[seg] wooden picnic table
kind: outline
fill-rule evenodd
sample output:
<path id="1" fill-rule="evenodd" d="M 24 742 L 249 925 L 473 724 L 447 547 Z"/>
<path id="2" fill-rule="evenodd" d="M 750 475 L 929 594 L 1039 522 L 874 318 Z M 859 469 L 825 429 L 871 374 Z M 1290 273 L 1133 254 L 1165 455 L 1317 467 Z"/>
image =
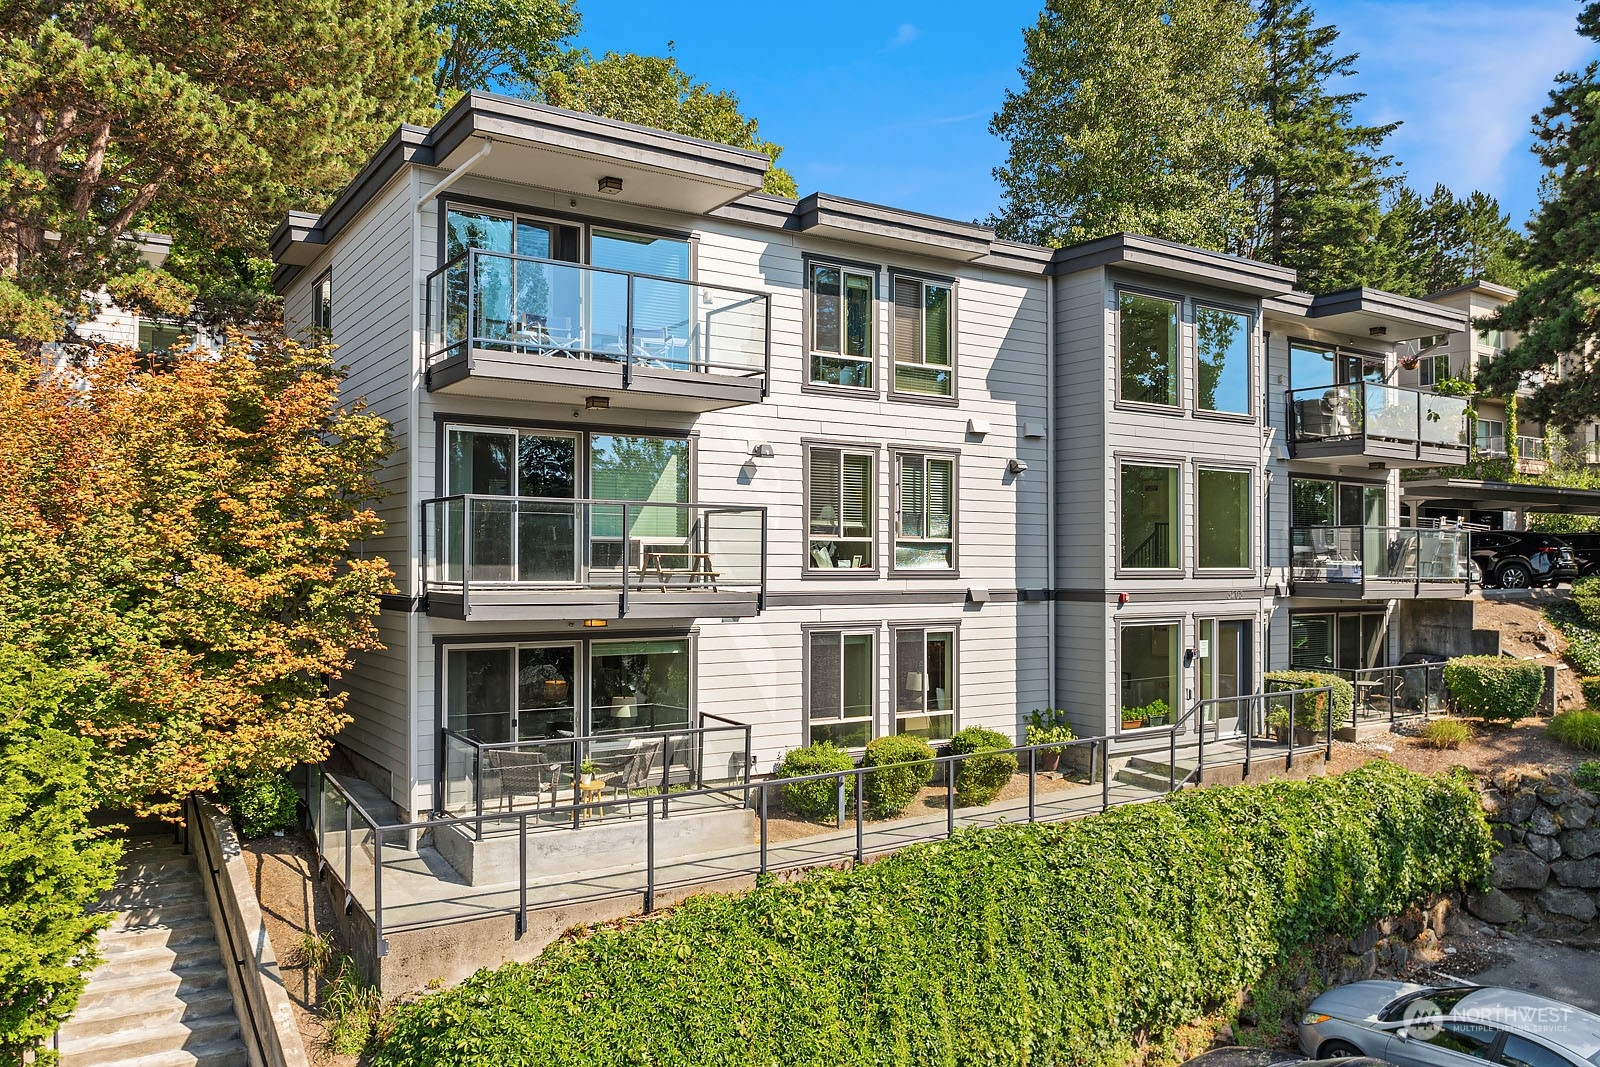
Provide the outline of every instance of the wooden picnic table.
<path id="1" fill-rule="evenodd" d="M 674 577 L 685 577 L 691 586 L 701 584 L 709 587 L 713 592 L 718 591 L 716 583 L 721 574 L 714 569 L 710 553 L 687 550 L 658 550 L 642 552 L 639 575 L 642 580 L 648 573 L 654 573 L 664 591 L 669 580 Z M 668 561 L 681 561 L 686 565 L 669 565 Z"/>

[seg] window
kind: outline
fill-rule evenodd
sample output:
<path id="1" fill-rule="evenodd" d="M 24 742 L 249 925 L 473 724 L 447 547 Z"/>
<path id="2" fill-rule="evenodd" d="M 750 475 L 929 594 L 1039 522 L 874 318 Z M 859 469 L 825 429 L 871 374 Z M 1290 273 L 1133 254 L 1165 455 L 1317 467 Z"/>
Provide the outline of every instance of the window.
<path id="1" fill-rule="evenodd" d="M 592 564 L 597 567 L 637 566 L 650 543 L 681 549 L 689 536 L 690 512 L 684 505 L 690 498 L 690 443 L 685 439 L 598 434 L 590 438 L 590 494 L 597 500 L 642 502 L 627 509 L 627 532 L 622 531 L 623 509 L 617 505 L 592 505 Z M 628 563 L 622 563 L 625 537 Z"/>
<path id="2" fill-rule="evenodd" d="M 331 333 L 331 312 L 333 296 L 332 291 L 331 270 L 323 273 L 316 281 L 313 292 L 312 325 L 314 329 Z"/>
<path id="3" fill-rule="evenodd" d="M 1493 456 L 1502 456 L 1506 455 L 1505 423 L 1500 420 L 1493 420 L 1480 417 L 1476 419 L 1476 449 L 1481 454 Z"/>
<path id="4" fill-rule="evenodd" d="M 689 644 L 685 639 L 600 641 L 592 643 L 590 661 L 590 711 L 593 734 L 680 729 L 690 726 Z"/>
<path id="5" fill-rule="evenodd" d="M 810 316 L 810 357 L 809 380 L 811 384 L 866 389 L 873 389 L 873 296 L 875 281 L 873 274 L 824 263 L 811 263 L 808 274 L 811 299 Z"/>
<path id="6" fill-rule="evenodd" d="M 1122 721 L 1125 727 L 1169 725 L 1175 710 L 1175 698 L 1178 691 L 1178 655 L 1180 624 L 1173 622 L 1122 625 L 1119 634 L 1118 662 Z M 1157 700 L 1166 707 L 1152 707 Z"/>
<path id="7" fill-rule="evenodd" d="M 1194 312 L 1196 336 L 1198 406 L 1201 410 L 1250 415 L 1250 371 L 1253 324 L 1252 317 L 1247 314 L 1197 305 Z"/>
<path id="8" fill-rule="evenodd" d="M 861 748 L 871 739 L 876 671 L 875 636 L 872 632 L 813 632 L 808 635 L 807 650 L 808 699 L 807 704 L 808 743 L 828 741 L 841 748 Z"/>
<path id="9" fill-rule="evenodd" d="M 1179 405 L 1178 340 L 1179 304 L 1171 300 L 1124 292 L 1119 297 L 1120 326 L 1119 330 L 1120 400 L 1170 406 Z"/>
<path id="10" fill-rule="evenodd" d="M 1251 506 L 1251 476 L 1248 471 L 1200 468 L 1197 472 L 1197 564 L 1200 569 L 1246 569 L 1252 567 Z"/>
<path id="11" fill-rule="evenodd" d="M 957 729 L 956 640 L 955 630 L 947 628 L 917 628 L 895 630 L 895 658 L 892 677 L 896 695 L 896 733 L 909 734 L 933 741 L 948 740 Z"/>
<path id="12" fill-rule="evenodd" d="M 1418 363 L 1419 383 L 1421 387 L 1431 387 L 1451 377 L 1449 358 L 1447 352 L 1430 355 L 1424 355 Z"/>
<path id="13" fill-rule="evenodd" d="M 1298 669 L 1323 670 L 1333 669 L 1354 670 L 1383 666 L 1387 662 L 1384 619 L 1383 613 L 1359 612 L 1317 613 L 1296 612 L 1290 616 L 1291 667 Z"/>
<path id="14" fill-rule="evenodd" d="M 807 480 L 808 522 L 807 567 L 812 570 L 872 570 L 876 567 L 873 556 L 875 521 L 874 452 L 841 448 L 814 447 L 808 450 Z"/>
<path id="15" fill-rule="evenodd" d="M 1123 569 L 1177 569 L 1180 565 L 1175 525 L 1179 512 L 1179 468 L 1170 466 L 1124 464 L 1121 469 L 1120 515 L 1121 533 L 1119 564 Z"/>
<path id="16" fill-rule="evenodd" d="M 953 291 L 951 285 L 904 277 L 895 277 L 893 283 L 893 327 L 894 391 L 926 396 L 949 397 L 953 395 L 953 332 L 952 327 Z"/>
<path id="17" fill-rule="evenodd" d="M 955 462 L 952 458 L 934 457 L 915 454 L 902 454 L 897 457 L 899 507 L 896 518 L 896 535 L 893 564 L 896 569 L 926 569 L 947 570 L 955 567 Z"/>
<path id="18" fill-rule="evenodd" d="M 1491 1060 L 1491 1050 L 1499 1035 L 1499 1030 L 1482 1023 L 1457 1020 L 1445 1020 L 1439 1027 L 1438 1031 L 1426 1039 L 1429 1044 L 1460 1054 L 1486 1060 Z"/>
<path id="19" fill-rule="evenodd" d="M 163 353 L 176 346 L 185 334 L 185 328 L 174 324 L 140 321 L 138 327 L 138 350 L 143 354 Z"/>
<path id="20" fill-rule="evenodd" d="M 1570 1062 L 1560 1054 L 1515 1034 L 1508 1034 L 1500 1055 L 1501 1062 L 1511 1067 L 1571 1067 Z"/>

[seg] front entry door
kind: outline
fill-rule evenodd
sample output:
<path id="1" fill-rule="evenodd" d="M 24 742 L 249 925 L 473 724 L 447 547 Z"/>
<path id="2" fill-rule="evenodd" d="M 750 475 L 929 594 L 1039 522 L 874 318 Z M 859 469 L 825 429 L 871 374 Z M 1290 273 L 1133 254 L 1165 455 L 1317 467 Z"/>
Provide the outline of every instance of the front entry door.
<path id="1" fill-rule="evenodd" d="M 1201 700 L 1216 700 L 1205 706 L 1201 719 L 1202 725 L 1215 728 L 1213 736 L 1232 736 L 1245 729 L 1249 706 L 1247 698 L 1253 690 L 1251 682 L 1251 621 L 1234 619 L 1208 620 L 1199 623 L 1199 686 Z"/>

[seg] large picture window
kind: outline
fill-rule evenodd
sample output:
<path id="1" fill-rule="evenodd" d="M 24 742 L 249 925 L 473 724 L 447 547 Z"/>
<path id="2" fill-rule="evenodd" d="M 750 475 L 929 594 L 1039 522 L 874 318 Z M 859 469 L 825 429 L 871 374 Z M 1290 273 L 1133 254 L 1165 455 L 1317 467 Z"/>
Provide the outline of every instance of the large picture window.
<path id="1" fill-rule="evenodd" d="M 1249 314 L 1197 305 L 1194 310 L 1197 365 L 1198 408 L 1206 411 L 1246 415 L 1250 414 L 1250 375 L 1253 321 Z"/>
<path id="2" fill-rule="evenodd" d="M 896 732 L 918 736 L 931 741 L 948 740 L 957 731 L 956 634 L 952 628 L 915 628 L 895 630 L 893 677 L 895 694 Z"/>
<path id="3" fill-rule="evenodd" d="M 1119 508 L 1121 532 L 1119 566 L 1127 570 L 1161 570 L 1178 569 L 1180 562 L 1177 523 L 1179 512 L 1179 470 L 1176 466 L 1125 464 L 1121 467 Z"/>
<path id="4" fill-rule="evenodd" d="M 954 364 L 952 319 L 953 291 L 951 285 L 897 276 L 893 284 L 893 327 L 894 391 L 926 396 L 949 397 L 953 395 Z"/>
<path id="5" fill-rule="evenodd" d="M 955 462 L 952 458 L 900 453 L 897 458 L 898 495 L 899 499 L 893 564 L 896 569 L 922 569 L 947 570 L 955 567 Z"/>
<path id="6" fill-rule="evenodd" d="M 1124 291 L 1119 297 L 1119 326 L 1120 400 L 1166 406 L 1177 406 L 1179 402 L 1179 305 L 1176 301 Z"/>
<path id="7" fill-rule="evenodd" d="M 808 284 L 810 289 L 809 356 L 809 380 L 811 384 L 866 389 L 874 389 L 873 312 L 874 276 L 870 273 L 824 263 L 811 263 L 808 272 Z"/>
<path id="8" fill-rule="evenodd" d="M 1168 725 L 1173 721 L 1179 689 L 1179 648 L 1181 625 L 1176 622 L 1142 623 L 1121 626 L 1119 634 L 1118 662 L 1122 723 L 1125 728 Z"/>
<path id="9" fill-rule="evenodd" d="M 808 743 L 827 741 L 841 748 L 861 748 L 871 739 L 876 675 L 875 636 L 873 632 L 846 632 L 812 631 L 807 640 L 807 670 L 808 692 L 807 711 Z"/>
<path id="10" fill-rule="evenodd" d="M 807 567 L 812 570 L 874 570 L 875 489 L 874 482 L 875 451 L 813 446 L 808 452 L 807 475 L 808 540 L 807 545 Z"/>
<path id="11" fill-rule="evenodd" d="M 1199 569 L 1247 569 L 1252 566 L 1251 509 L 1251 476 L 1248 471 L 1200 468 L 1197 472 L 1197 565 Z"/>

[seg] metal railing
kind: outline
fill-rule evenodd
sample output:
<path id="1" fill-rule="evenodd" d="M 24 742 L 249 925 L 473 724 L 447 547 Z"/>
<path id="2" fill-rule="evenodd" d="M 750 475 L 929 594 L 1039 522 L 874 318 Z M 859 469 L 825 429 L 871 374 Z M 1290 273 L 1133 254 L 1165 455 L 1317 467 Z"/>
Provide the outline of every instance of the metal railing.
<path id="1" fill-rule="evenodd" d="M 642 590 L 765 591 L 767 516 L 765 507 L 461 494 L 422 502 L 424 586 L 460 592 L 466 612 L 474 588 L 560 587 L 621 589 L 625 615 L 628 594 Z"/>
<path id="2" fill-rule="evenodd" d="M 1299 389 L 1287 393 L 1291 442 L 1368 439 L 1417 445 L 1418 453 L 1423 446 L 1467 449 L 1470 443 L 1467 399 L 1379 383 L 1359 382 Z"/>
<path id="3" fill-rule="evenodd" d="M 1356 526 L 1332 527 L 1291 527 L 1291 580 L 1357 584 L 1370 580 L 1410 581 L 1421 583 L 1465 583 L 1469 572 L 1468 532 L 1456 529 L 1434 528 Z"/>
<path id="4" fill-rule="evenodd" d="M 1358 669 L 1336 668 L 1315 668 L 1344 678 L 1355 686 L 1349 725 L 1353 728 L 1361 723 L 1386 722 L 1391 724 L 1418 718 L 1425 720 L 1431 715 L 1444 713 L 1449 707 L 1449 693 L 1444 681 L 1444 662 L 1427 663 Z"/>
<path id="5" fill-rule="evenodd" d="M 448 816 L 483 816 L 498 803 L 510 811 L 522 798 L 532 799 L 530 830 L 579 829 L 581 811 L 594 811 L 592 804 L 604 789 L 630 796 L 661 795 L 663 813 L 670 812 L 674 790 L 736 789 L 749 785 L 752 760 L 751 726 L 701 712 L 699 726 L 688 726 L 689 709 L 646 703 L 630 706 L 629 720 L 643 719 L 638 730 L 625 725 L 583 736 L 485 743 L 453 729 L 442 730 L 443 770 L 437 809 Z M 587 795 L 582 784 L 586 764 L 603 783 L 593 796 Z M 617 722 L 619 708 L 610 708 L 610 721 Z M 657 729 L 656 717 L 673 720 Z M 476 837 L 481 823 L 466 827 Z M 724 803 L 729 798 L 718 794 L 714 800 Z M 679 806 L 697 807 L 691 799 Z"/>
<path id="6" fill-rule="evenodd" d="M 1487 458 L 1504 458 L 1508 455 L 1506 439 L 1503 434 L 1482 434 L 1477 437 L 1474 446 L 1474 451 L 1476 455 Z"/>
<path id="7" fill-rule="evenodd" d="M 693 372 L 745 378 L 768 376 L 770 353 L 770 303 L 765 293 L 476 248 L 463 252 L 429 274 L 427 284 L 426 342 L 428 362 L 482 350 L 518 356 L 553 356 L 621 365 L 627 385 L 635 369 Z"/>
<path id="8" fill-rule="evenodd" d="M 1516 455 L 1518 463 L 1531 463 L 1544 462 L 1549 459 L 1549 453 L 1547 449 L 1546 438 L 1539 436 L 1516 435 Z"/>
<path id="9" fill-rule="evenodd" d="M 1112 735 L 934 757 L 931 779 L 932 787 L 944 789 L 943 817 L 938 829 L 920 833 L 894 821 L 869 845 L 865 804 L 865 777 L 889 768 L 861 766 L 845 771 L 717 785 L 673 784 L 668 792 L 650 791 L 499 812 L 477 811 L 385 824 L 370 815 L 333 772 L 314 767 L 307 790 L 321 873 L 331 872 L 342 888 L 345 914 L 361 913 L 372 927 L 374 960 L 388 953 L 384 892 L 385 848 L 404 858 L 415 854 L 388 844 L 397 834 L 408 840 L 432 831 L 467 828 L 478 837 L 515 831 L 518 841 L 516 903 L 473 900 L 473 915 L 512 914 L 518 936 L 528 930 L 529 894 L 528 836 L 547 818 L 579 834 L 594 823 L 584 815 L 644 813 L 644 850 L 632 872 L 643 879 L 641 888 L 612 891 L 610 895 L 642 893 L 644 912 L 654 911 L 660 876 L 656 855 L 657 823 L 708 797 L 755 808 L 759 829 L 755 847 L 742 864 L 733 855 L 721 854 L 713 868 L 674 881 L 675 889 L 723 881 L 740 874 L 765 876 L 772 868 L 771 793 L 796 784 L 832 782 L 839 830 L 853 807 L 854 833 L 833 855 L 824 846 L 808 847 L 802 867 L 890 852 L 912 842 L 946 839 L 957 830 L 956 790 L 963 762 L 1004 752 L 1015 756 L 1028 784 L 1025 803 L 1016 805 L 1016 814 L 1031 822 L 1074 818 L 1167 795 L 1203 775 L 1209 750 L 1213 766 L 1243 764 L 1247 772 L 1255 761 L 1281 757 L 1290 769 L 1297 755 L 1320 748 L 1331 757 L 1333 728 L 1331 686 L 1199 701 L 1172 725 L 1144 730 L 1127 751 L 1156 752 L 1165 736 L 1169 755 L 1166 790 L 1113 796 L 1110 747 L 1120 739 Z M 1055 753 L 1087 775 L 1086 792 L 1055 801 L 1039 796 L 1040 752 Z M 1324 735 L 1279 725 L 1305 718 L 1308 707 L 1326 729 Z M 1246 728 L 1234 735 L 1225 731 L 1226 714 L 1206 715 L 1205 709 L 1229 707 Z M 1192 741 L 1198 765 L 1179 778 L 1178 753 L 1189 751 Z M 594 899 L 592 888 L 574 895 L 569 900 Z M 455 919 L 409 925 L 418 929 Z M 542 906 L 560 906 L 564 899 L 546 900 Z M 1218 750 L 1232 744 L 1231 756 Z"/>

